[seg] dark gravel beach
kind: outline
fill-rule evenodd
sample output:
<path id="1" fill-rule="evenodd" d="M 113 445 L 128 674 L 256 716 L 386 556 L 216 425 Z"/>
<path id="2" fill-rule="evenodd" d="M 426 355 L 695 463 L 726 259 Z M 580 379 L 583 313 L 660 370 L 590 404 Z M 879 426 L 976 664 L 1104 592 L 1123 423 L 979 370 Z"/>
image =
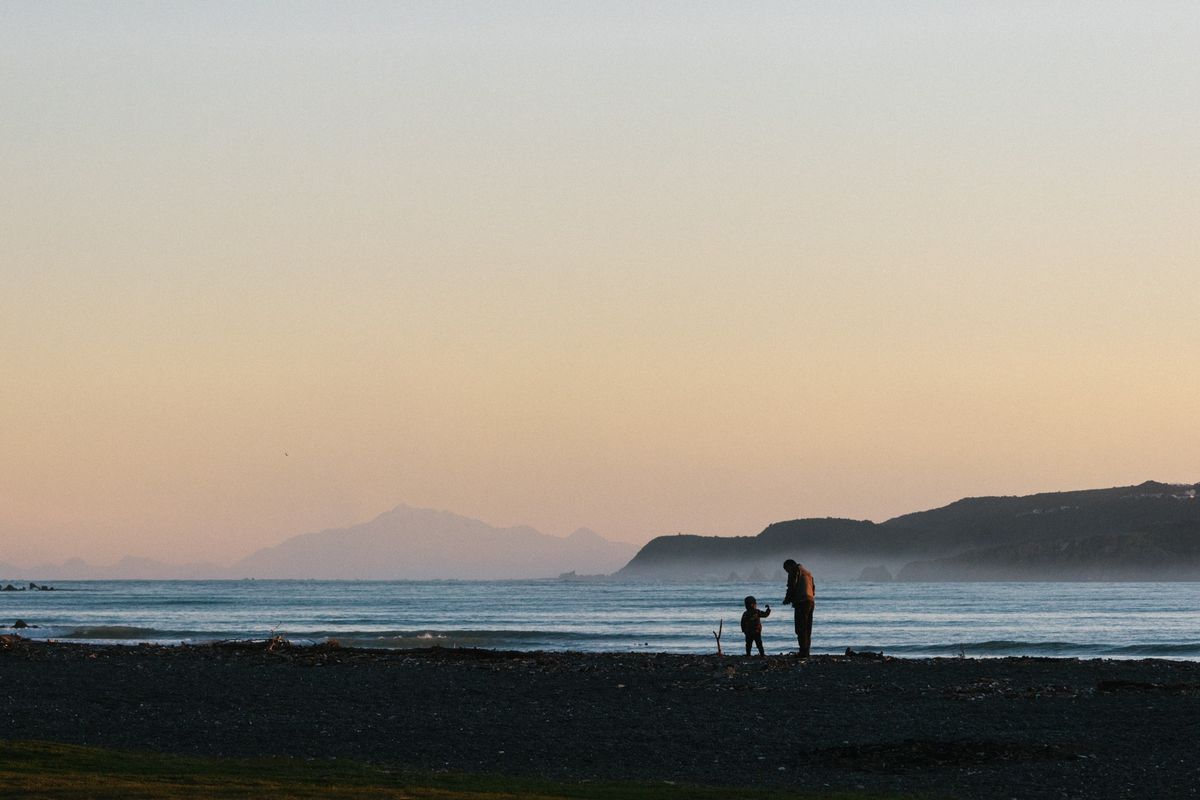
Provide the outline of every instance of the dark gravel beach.
<path id="1" fill-rule="evenodd" d="M 1110 798 L 1200 796 L 1200 761 L 1194 752 L 1200 727 L 1200 663 L 1050 659 L 889 659 L 867 656 L 818 656 L 811 660 L 646 654 L 517 653 L 473 650 L 371 651 L 256 643 L 179 647 L 110 647 L 35 643 L 6 636 L 0 643 L 0 723 L 5 737 L 187 754 L 347 758 L 406 768 L 534 775 L 565 779 L 638 779 L 721 785 L 774 785 L 807 789 L 861 787 L 969 798 Z"/>

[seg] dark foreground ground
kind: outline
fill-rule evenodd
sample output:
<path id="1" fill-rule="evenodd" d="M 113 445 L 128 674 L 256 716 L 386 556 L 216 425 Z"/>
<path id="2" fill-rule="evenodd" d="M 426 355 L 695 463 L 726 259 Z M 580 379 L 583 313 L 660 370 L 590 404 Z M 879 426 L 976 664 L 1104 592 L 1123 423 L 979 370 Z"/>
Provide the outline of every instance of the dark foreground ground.
<path id="1" fill-rule="evenodd" d="M 1200 796 L 1200 663 L 1050 659 L 878 659 L 861 656 L 757 659 L 656 654 L 514 653 L 472 650 L 368 651 L 272 644 L 181 647 L 94 647 L 0 639 L 0 738 L 43 740 L 184 754 L 345 758 L 420 770 L 501 773 L 568 779 L 632 779 L 720 785 L 883 790 L 962 798 L 1164 798 Z"/>

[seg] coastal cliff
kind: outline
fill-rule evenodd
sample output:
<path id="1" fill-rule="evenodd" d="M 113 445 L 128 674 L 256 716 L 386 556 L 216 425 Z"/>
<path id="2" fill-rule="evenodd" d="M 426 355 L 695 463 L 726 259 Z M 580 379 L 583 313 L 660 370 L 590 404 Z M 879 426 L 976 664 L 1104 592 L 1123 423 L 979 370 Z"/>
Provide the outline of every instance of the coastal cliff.
<path id="1" fill-rule="evenodd" d="M 727 537 L 686 535 L 662 536 L 651 541 L 618 573 L 618 577 L 666 579 L 703 576 L 778 577 L 783 558 L 794 557 L 834 579 L 851 579 L 881 567 L 903 580 L 1200 580 L 1200 485 L 1148 482 L 1134 486 L 1017 496 L 965 498 L 940 508 L 907 514 L 879 523 L 842 519 L 801 519 L 772 524 L 756 536 Z"/>

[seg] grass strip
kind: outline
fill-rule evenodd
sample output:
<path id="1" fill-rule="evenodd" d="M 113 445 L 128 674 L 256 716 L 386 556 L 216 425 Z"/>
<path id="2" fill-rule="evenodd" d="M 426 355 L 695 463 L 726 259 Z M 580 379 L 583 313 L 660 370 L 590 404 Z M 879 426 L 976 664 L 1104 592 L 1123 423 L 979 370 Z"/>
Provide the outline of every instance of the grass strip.
<path id="1" fill-rule="evenodd" d="M 345 760 L 259 759 L 208 758 L 115 750 L 54 743 L 0 740 L 0 798 L 44 798 L 58 800 L 199 800 L 203 798 L 272 798 L 362 800 L 729 800 L 777 800 L 781 791 L 666 784 L 600 782 L 568 783 L 510 776 L 399 772 Z M 895 800 L 899 795 L 856 793 L 798 793 L 789 791 L 787 795 L 813 800 Z"/>

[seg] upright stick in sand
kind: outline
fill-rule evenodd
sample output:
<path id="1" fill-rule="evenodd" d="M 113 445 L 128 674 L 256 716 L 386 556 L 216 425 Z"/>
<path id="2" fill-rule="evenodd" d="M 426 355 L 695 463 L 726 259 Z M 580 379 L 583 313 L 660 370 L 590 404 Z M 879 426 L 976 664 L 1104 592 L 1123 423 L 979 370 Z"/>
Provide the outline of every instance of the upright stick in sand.
<path id="1" fill-rule="evenodd" d="M 723 655 L 720 641 L 723 630 L 723 617 L 719 622 L 719 626 L 718 630 L 712 632 L 716 640 L 717 650 L 717 655 Z"/>

